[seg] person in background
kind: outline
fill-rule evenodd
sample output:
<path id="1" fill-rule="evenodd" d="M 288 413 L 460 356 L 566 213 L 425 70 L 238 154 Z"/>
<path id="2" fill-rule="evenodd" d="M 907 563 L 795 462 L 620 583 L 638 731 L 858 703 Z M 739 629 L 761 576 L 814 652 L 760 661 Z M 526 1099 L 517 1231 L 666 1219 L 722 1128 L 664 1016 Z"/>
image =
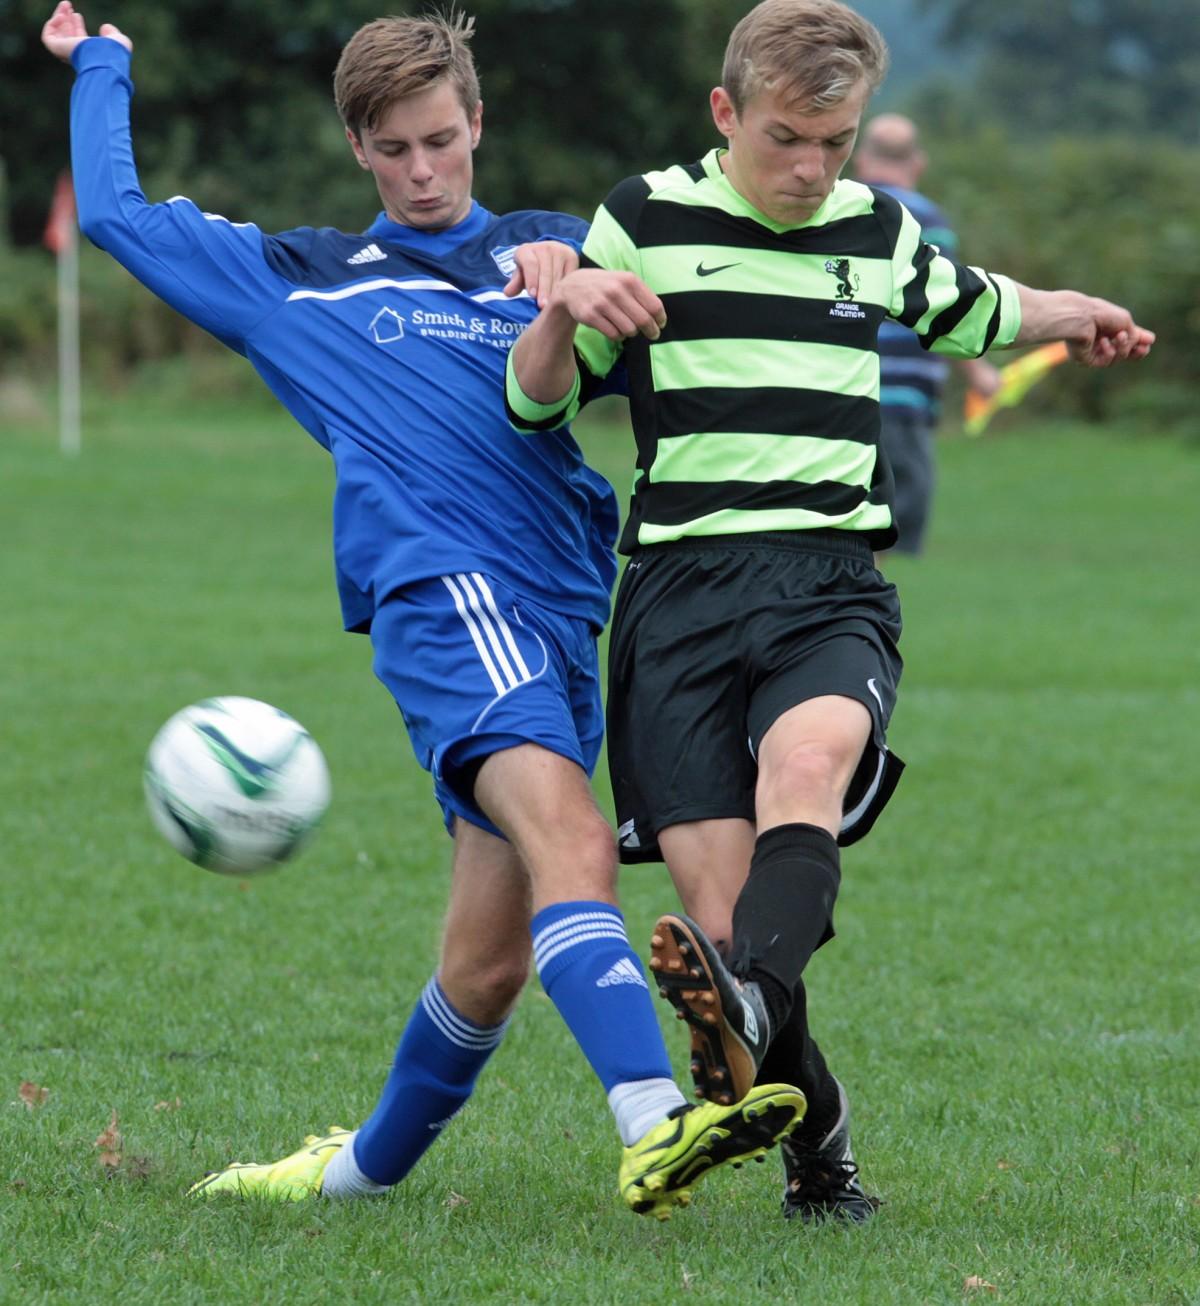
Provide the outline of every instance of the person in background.
<path id="1" fill-rule="evenodd" d="M 894 477 L 894 511 L 897 536 L 893 551 L 915 555 L 922 552 L 936 483 L 935 438 L 942 394 L 950 368 L 950 361 L 925 351 L 914 331 L 889 318 L 882 323 L 879 330 L 881 443 Z M 959 259 L 958 240 L 942 210 L 917 189 L 929 162 L 912 119 L 891 112 L 873 117 L 863 130 L 853 164 L 857 179 L 898 199 L 920 224 L 922 238 L 951 259 Z M 968 387 L 989 398 L 1001 382 L 997 369 L 984 358 L 956 360 Z"/>

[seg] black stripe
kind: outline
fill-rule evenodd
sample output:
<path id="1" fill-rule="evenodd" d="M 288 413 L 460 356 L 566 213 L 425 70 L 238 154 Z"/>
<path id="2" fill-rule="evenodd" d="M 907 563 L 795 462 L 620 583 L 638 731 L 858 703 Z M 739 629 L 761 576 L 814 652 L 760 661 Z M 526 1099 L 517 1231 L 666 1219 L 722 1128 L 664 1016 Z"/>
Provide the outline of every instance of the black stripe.
<path id="1" fill-rule="evenodd" d="M 888 252 L 889 259 L 893 256 L 898 243 L 903 221 L 904 210 L 899 202 L 893 196 L 879 189 L 871 188 L 874 198 L 873 215 L 879 224 L 883 240 Z"/>
<path id="2" fill-rule="evenodd" d="M 901 314 L 896 318 L 902 325 L 913 327 L 918 323 L 929 309 L 927 290 L 932 260 L 937 257 L 935 249 L 920 241 L 913 262 L 915 275 L 905 287 Z"/>
<path id="3" fill-rule="evenodd" d="M 820 226 L 775 233 L 751 218 L 729 214 L 719 209 L 653 199 L 644 204 L 636 241 L 641 248 L 666 247 L 689 244 L 763 251 L 891 259 L 893 251 L 887 244 L 879 223 L 872 213 L 837 220 Z"/>
<path id="4" fill-rule="evenodd" d="M 865 317 L 839 317 L 831 314 L 831 301 L 781 295 L 742 293 L 736 291 L 706 290 L 678 292 L 661 296 L 667 316 L 667 326 L 659 340 L 663 343 L 717 339 L 743 339 L 791 341 L 848 346 L 869 352 L 875 350 L 878 328 L 887 313 L 883 306 L 856 303 Z"/>
<path id="5" fill-rule="evenodd" d="M 823 435 L 864 444 L 876 444 L 879 430 L 879 405 L 874 398 L 844 396 L 830 392 L 788 387 L 699 387 L 682 390 L 658 392 L 654 399 L 654 435 L 659 439 L 701 432 L 740 432 L 785 435 Z"/>
<path id="6" fill-rule="evenodd" d="M 650 185 L 640 176 L 629 177 L 617 184 L 605 199 L 604 207 L 625 232 L 632 242 L 638 243 L 637 233 L 640 215 L 650 193 Z"/>
<path id="7" fill-rule="evenodd" d="M 1002 297 L 999 286 L 989 274 L 986 279 L 996 294 L 996 303 L 985 332 L 984 343 L 981 351 L 981 355 L 987 352 L 994 340 L 1001 324 Z"/>
<path id="8" fill-rule="evenodd" d="M 726 481 L 718 483 L 696 482 L 664 482 L 647 485 L 641 495 L 642 521 L 663 526 L 678 526 L 721 510 L 760 511 L 783 509 L 815 511 L 832 515 L 840 515 L 850 512 L 863 503 L 867 496 L 863 487 L 828 481 L 812 483 L 785 481 L 757 482 Z"/>
<path id="9" fill-rule="evenodd" d="M 706 175 L 703 159 L 687 165 L 681 165 L 683 170 L 693 182 L 698 183 L 704 180 Z"/>
<path id="10" fill-rule="evenodd" d="M 988 287 L 967 265 L 955 264 L 955 276 L 957 299 L 934 318 L 927 332 L 920 337 L 921 343 L 926 349 L 939 339 L 951 333 L 964 319 Z"/>

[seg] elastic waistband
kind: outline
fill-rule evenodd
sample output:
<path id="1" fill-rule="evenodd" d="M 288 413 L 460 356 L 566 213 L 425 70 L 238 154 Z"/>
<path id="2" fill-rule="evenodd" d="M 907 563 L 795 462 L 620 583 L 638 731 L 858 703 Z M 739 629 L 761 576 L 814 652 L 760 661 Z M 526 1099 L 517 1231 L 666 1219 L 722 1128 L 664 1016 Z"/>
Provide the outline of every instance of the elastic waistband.
<path id="1" fill-rule="evenodd" d="M 758 532 L 686 538 L 647 545 L 640 545 L 631 553 L 634 557 L 679 552 L 721 552 L 768 549 L 783 550 L 805 554 L 816 553 L 873 562 L 874 554 L 871 545 L 863 532 L 830 528 L 817 528 L 780 532 Z"/>

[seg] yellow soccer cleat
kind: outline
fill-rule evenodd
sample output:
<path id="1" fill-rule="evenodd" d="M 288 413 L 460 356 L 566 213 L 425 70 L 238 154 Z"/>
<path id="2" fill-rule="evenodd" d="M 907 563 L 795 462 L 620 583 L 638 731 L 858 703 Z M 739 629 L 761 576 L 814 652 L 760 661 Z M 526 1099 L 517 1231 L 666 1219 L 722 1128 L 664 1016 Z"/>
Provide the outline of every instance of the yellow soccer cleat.
<path id="1" fill-rule="evenodd" d="M 735 1167 L 750 1159 L 757 1159 L 799 1125 L 807 1108 L 803 1092 L 786 1084 L 756 1085 L 741 1101 L 731 1106 L 707 1102 L 681 1107 L 624 1152 L 619 1175 L 620 1195 L 636 1214 L 652 1214 L 661 1221 L 669 1218 L 673 1207 L 690 1203 L 692 1186 L 713 1169 L 731 1162 Z"/>
<path id="2" fill-rule="evenodd" d="M 189 1195 L 207 1198 L 214 1195 L 228 1195 L 259 1198 L 271 1201 L 295 1202 L 320 1193 L 325 1169 L 329 1161 L 353 1136 L 353 1132 L 337 1126 L 330 1126 L 325 1136 L 309 1135 L 302 1149 L 274 1163 L 262 1164 L 234 1163 L 219 1172 L 211 1173 L 188 1190 Z"/>

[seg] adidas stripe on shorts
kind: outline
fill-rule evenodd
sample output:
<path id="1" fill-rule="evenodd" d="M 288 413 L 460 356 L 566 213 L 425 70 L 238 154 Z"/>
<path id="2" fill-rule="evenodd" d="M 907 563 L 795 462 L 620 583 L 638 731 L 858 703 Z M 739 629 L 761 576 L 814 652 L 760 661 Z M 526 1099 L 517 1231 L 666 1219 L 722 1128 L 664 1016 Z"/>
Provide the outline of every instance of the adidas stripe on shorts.
<path id="1" fill-rule="evenodd" d="M 496 835 L 501 834 L 473 801 L 474 779 L 482 762 L 495 751 L 533 742 L 578 764 L 590 777 L 598 760 L 603 736 L 603 713 L 596 636 L 588 621 L 554 612 L 514 593 L 497 580 L 479 572 L 462 572 L 415 582 L 389 596 L 377 608 L 371 627 L 375 671 L 399 706 L 419 763 L 434 776 L 435 792 L 449 830 L 456 815 Z"/>

